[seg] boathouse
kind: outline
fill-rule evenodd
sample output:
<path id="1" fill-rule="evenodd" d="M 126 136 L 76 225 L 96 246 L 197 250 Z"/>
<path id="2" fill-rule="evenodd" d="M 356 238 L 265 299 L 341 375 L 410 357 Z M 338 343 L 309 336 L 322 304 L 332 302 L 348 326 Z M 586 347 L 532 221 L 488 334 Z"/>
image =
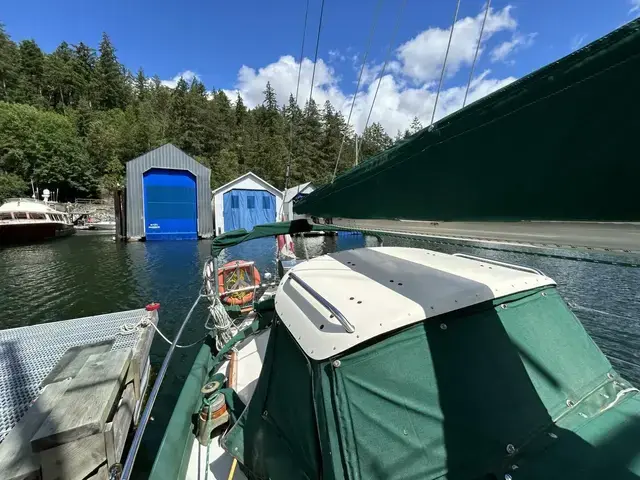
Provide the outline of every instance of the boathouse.
<path id="1" fill-rule="evenodd" d="M 217 235 L 240 228 L 250 230 L 256 225 L 275 222 L 282 210 L 283 193 L 279 190 L 252 172 L 249 172 L 243 175 L 213 191 L 213 203 L 215 215 L 215 231 Z"/>
<path id="2" fill-rule="evenodd" d="M 211 207 L 210 170 L 172 144 L 166 144 L 126 163 L 126 214 L 127 238 L 137 240 L 191 240 L 213 236 L 213 221 Z"/>
<path id="3" fill-rule="evenodd" d="M 314 191 L 316 189 L 310 181 L 302 184 L 286 189 L 284 193 L 284 210 L 285 220 L 292 220 L 300 218 L 306 218 L 306 215 L 302 215 L 294 214 L 293 209 L 294 202 Z"/>

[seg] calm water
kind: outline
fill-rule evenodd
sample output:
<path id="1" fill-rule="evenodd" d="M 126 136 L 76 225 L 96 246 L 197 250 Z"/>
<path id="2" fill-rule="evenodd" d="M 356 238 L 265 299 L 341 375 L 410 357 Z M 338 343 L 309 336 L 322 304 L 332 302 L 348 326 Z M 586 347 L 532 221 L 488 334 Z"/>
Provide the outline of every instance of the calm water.
<path id="1" fill-rule="evenodd" d="M 111 240 L 111 235 L 78 235 L 70 238 L 34 246 L 12 247 L 0 250 L 0 328 L 8 328 L 142 307 L 153 300 L 161 303 L 160 327 L 169 338 L 173 336 L 197 295 L 201 281 L 201 269 L 209 253 L 210 241 L 192 242 L 158 242 L 118 244 Z M 620 372 L 635 383 L 640 384 L 640 265 L 640 258 L 631 256 L 592 254 L 550 249 L 534 249 L 502 250 L 385 236 L 385 246 L 415 246 L 449 253 L 460 252 L 538 268 L 556 280 L 561 293 L 572 306 L 590 334 Z M 142 471 L 149 468 L 176 399 L 196 353 L 196 348 L 176 351 L 159 396 L 140 454 Z M 256 259 L 260 272 L 275 272 L 275 243 L 266 238 L 240 246 L 227 253 L 230 258 Z M 377 243 L 376 239 L 357 236 L 342 236 L 337 238 L 314 237 L 307 240 L 308 253 L 313 256 L 323 253 Z M 187 328 L 181 343 L 187 344 L 203 336 L 204 305 Z M 158 367 L 168 346 L 156 336 L 151 352 L 152 363 Z M 300 257 L 305 255 L 299 241 L 295 246 Z"/>

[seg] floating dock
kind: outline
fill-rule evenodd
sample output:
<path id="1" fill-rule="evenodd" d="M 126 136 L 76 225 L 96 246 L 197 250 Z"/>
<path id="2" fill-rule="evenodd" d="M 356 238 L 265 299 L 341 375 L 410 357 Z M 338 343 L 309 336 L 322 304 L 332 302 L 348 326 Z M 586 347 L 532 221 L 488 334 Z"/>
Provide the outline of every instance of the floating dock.
<path id="1" fill-rule="evenodd" d="M 392 233 L 448 240 L 510 244 L 525 246 L 541 246 L 632 253 L 640 253 L 640 223 L 555 222 L 455 222 L 388 220 L 368 220 L 334 219 L 335 225 L 373 231 L 381 233 Z"/>
<path id="2" fill-rule="evenodd" d="M 128 431 L 137 423 L 150 373 L 149 353 L 155 330 L 150 324 L 158 325 L 157 306 L 153 305 L 146 308 L 10 329 L 0 331 L 0 471 L 4 480 L 32 478 L 105 478 L 109 468 L 121 460 Z"/>

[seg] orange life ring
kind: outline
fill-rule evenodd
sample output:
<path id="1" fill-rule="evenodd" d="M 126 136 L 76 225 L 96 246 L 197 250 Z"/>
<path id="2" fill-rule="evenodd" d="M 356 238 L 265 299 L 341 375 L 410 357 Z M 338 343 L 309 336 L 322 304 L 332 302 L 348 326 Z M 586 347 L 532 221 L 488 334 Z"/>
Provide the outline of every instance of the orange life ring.
<path id="1" fill-rule="evenodd" d="M 219 293 L 223 302 L 229 305 L 234 305 L 243 306 L 253 301 L 254 295 L 254 290 L 249 290 L 245 292 L 239 292 L 235 294 L 226 295 L 228 281 L 234 281 L 236 284 L 242 280 L 239 278 L 233 278 L 237 271 L 245 273 L 247 278 L 254 283 L 252 283 L 246 286 L 251 286 L 260 285 L 261 279 L 259 272 L 252 263 L 242 260 L 228 262 L 222 267 L 218 269 L 218 277 Z M 231 286 L 230 290 L 235 287 Z"/>

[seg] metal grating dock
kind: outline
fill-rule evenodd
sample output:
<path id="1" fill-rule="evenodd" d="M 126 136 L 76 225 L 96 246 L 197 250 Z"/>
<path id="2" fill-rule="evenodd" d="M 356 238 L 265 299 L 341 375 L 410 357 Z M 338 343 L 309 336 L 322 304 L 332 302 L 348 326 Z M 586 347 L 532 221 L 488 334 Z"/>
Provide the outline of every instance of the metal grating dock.
<path id="1" fill-rule="evenodd" d="M 146 315 L 145 309 L 132 310 L 23 327 L 0 331 L 0 443 L 39 395 L 41 383 L 69 348 L 114 339 L 112 350 L 124 349 L 134 347 L 140 335 L 139 330 L 127 335 L 120 334 L 120 327 L 124 324 L 135 324 Z"/>

